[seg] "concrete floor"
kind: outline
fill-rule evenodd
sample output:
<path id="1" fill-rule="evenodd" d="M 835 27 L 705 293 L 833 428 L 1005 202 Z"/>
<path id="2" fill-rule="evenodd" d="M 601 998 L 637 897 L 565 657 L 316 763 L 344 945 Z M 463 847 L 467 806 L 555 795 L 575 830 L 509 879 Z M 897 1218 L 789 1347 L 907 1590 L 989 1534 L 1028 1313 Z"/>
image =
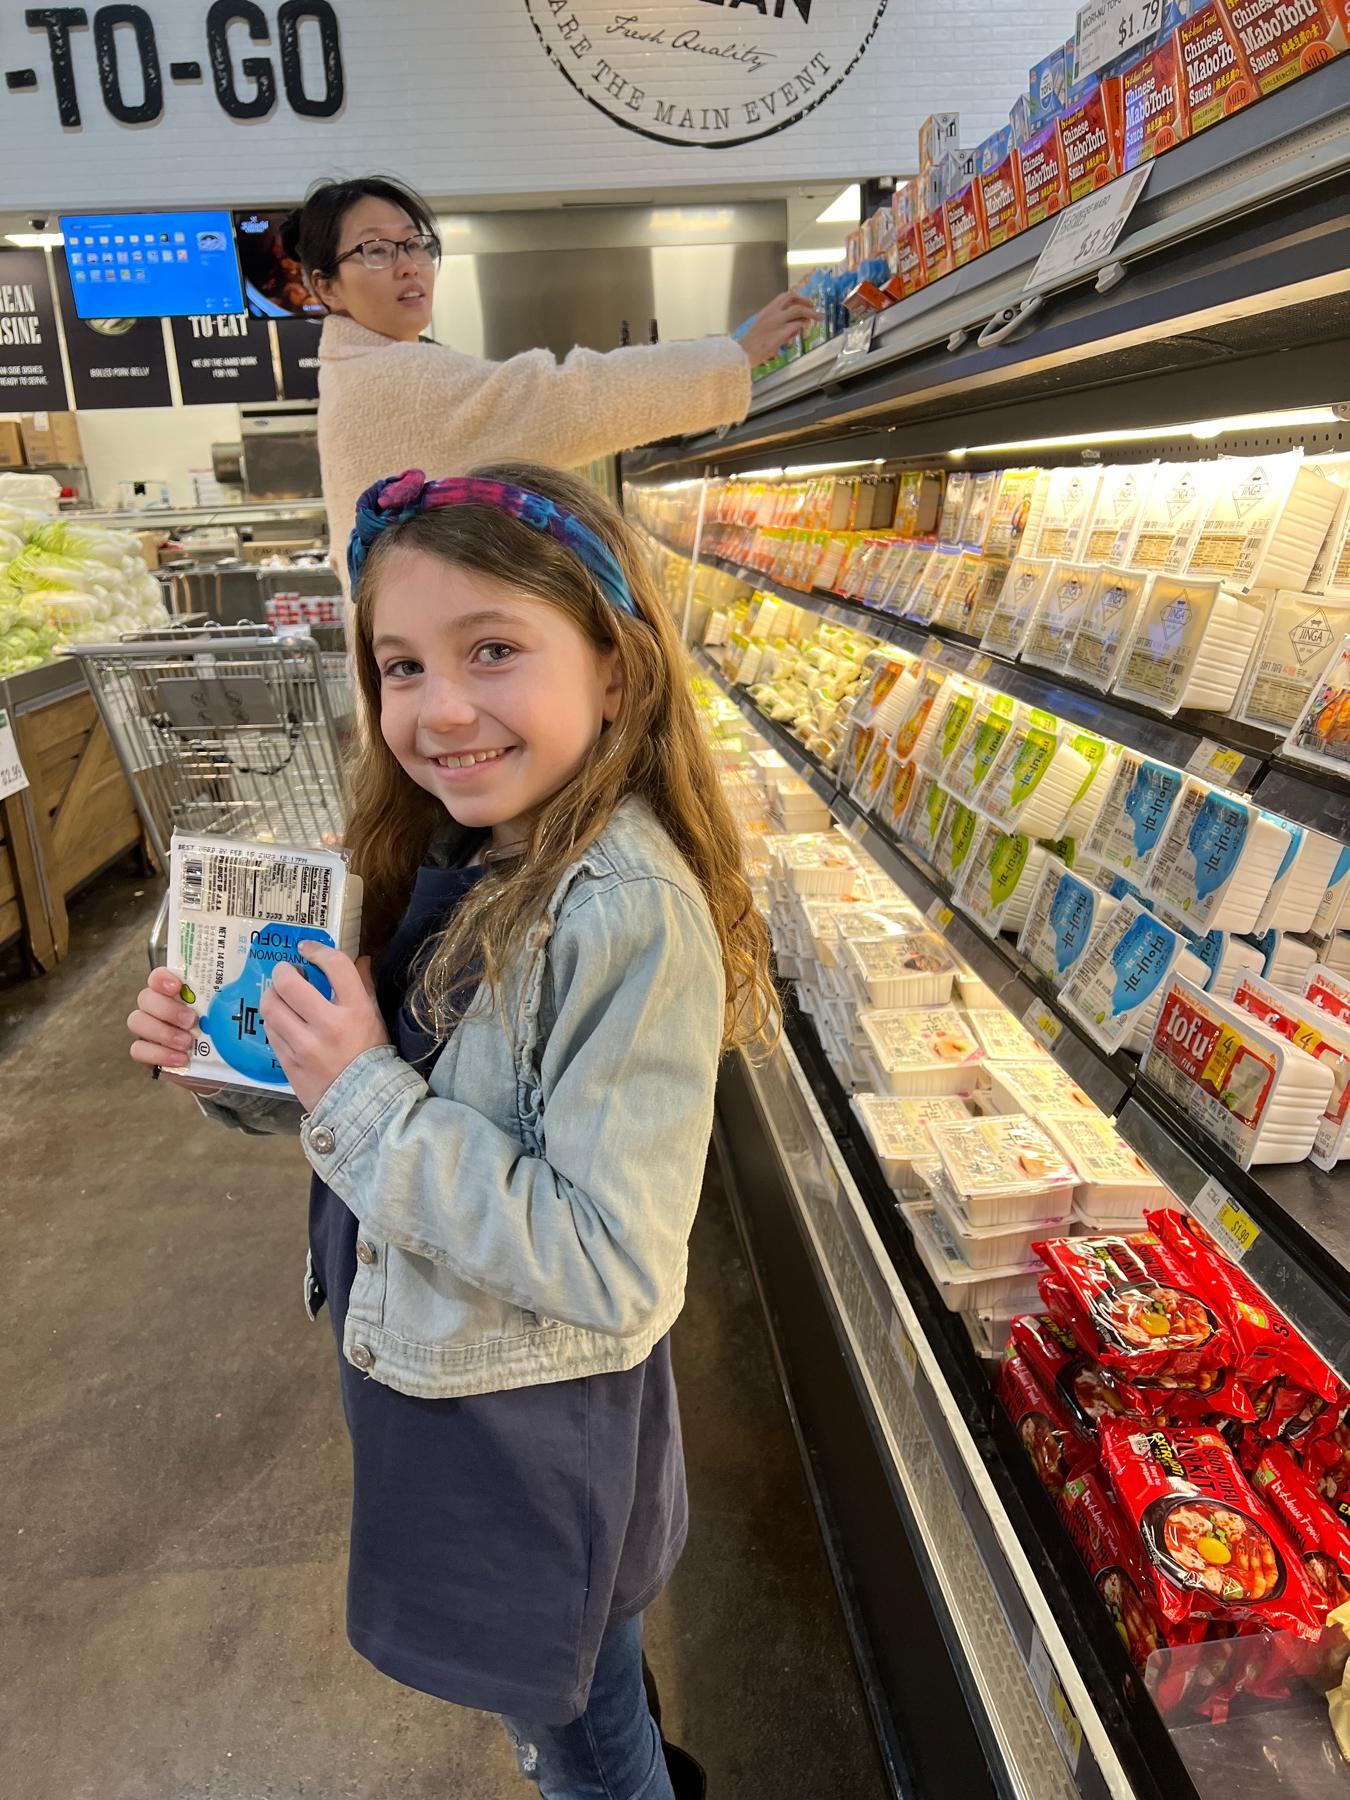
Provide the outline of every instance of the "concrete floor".
<path id="1" fill-rule="evenodd" d="M 153 887 L 125 871 L 105 878 L 75 907 L 72 960 L 41 982 L 0 978 L 0 1151 L 9 1275 L 0 1454 L 5 1500 L 0 1542 L 0 1788 L 6 1800 L 518 1800 L 528 1795 L 496 1722 L 397 1687 L 348 1649 L 342 1619 L 349 1467 L 327 1320 L 311 1328 L 301 1311 L 306 1179 L 295 1144 L 246 1138 L 206 1125 L 183 1095 L 152 1083 L 126 1059 L 124 1021 L 142 977 Z M 694 1233 L 689 1303 L 675 1335 L 694 1516 L 689 1548 L 670 1589 L 650 1614 L 649 1652 L 663 1689 L 667 1732 L 706 1761 L 713 1800 L 880 1800 L 883 1786 L 752 1289 L 715 1176 Z"/>

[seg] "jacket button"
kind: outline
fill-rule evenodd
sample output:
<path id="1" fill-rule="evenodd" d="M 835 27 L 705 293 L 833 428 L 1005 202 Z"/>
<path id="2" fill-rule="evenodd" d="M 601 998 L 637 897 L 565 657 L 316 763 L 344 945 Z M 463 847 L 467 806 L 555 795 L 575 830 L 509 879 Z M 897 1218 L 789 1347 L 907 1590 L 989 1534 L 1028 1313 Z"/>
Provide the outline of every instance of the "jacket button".
<path id="1" fill-rule="evenodd" d="M 310 1128 L 308 1135 L 309 1148 L 318 1156 L 329 1156 L 334 1152 L 336 1140 L 333 1131 L 327 1127 L 319 1126 Z"/>
<path id="2" fill-rule="evenodd" d="M 373 1246 L 363 1239 L 358 1239 L 356 1245 L 356 1254 L 358 1259 L 363 1265 L 371 1266 L 377 1262 L 377 1254 Z"/>
<path id="3" fill-rule="evenodd" d="M 349 1360 L 354 1366 L 363 1371 L 368 1371 L 373 1365 L 375 1359 L 373 1354 L 368 1347 L 363 1344 L 356 1344 L 349 1354 Z"/>

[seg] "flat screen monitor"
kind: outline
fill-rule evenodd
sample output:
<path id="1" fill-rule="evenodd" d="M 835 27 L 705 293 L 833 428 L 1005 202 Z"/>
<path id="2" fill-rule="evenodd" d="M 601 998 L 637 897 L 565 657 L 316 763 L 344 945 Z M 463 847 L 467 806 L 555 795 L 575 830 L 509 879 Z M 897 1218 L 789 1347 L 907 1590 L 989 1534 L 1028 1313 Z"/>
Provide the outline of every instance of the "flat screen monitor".
<path id="1" fill-rule="evenodd" d="M 300 264 L 282 249 L 281 228 L 289 213 L 283 210 L 234 214 L 236 241 L 248 310 L 259 317 L 322 317 L 325 311 L 306 286 Z"/>
<path id="2" fill-rule="evenodd" d="M 238 314 L 245 310 L 230 215 L 224 210 L 63 217 L 60 221 L 77 314 L 86 319 Z"/>

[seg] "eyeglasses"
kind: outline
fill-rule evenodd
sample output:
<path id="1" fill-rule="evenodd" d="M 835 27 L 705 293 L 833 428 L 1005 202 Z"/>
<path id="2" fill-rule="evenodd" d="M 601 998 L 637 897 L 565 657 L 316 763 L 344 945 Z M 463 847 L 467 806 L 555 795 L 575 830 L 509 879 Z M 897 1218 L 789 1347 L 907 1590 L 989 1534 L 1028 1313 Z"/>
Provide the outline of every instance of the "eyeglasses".
<path id="1" fill-rule="evenodd" d="M 386 238 L 375 238 L 366 241 L 335 259 L 335 267 L 348 260 L 359 257 L 369 269 L 380 271 L 394 267 L 401 252 L 415 263 L 432 266 L 439 262 L 441 253 L 440 241 L 430 233 L 418 233 L 400 241 Z"/>

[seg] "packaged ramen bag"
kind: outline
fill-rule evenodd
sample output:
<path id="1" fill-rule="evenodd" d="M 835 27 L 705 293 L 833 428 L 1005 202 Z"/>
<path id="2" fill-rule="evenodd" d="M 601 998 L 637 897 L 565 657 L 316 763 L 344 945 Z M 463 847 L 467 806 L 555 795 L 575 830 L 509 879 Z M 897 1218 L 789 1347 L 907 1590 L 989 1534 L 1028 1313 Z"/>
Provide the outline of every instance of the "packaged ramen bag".
<path id="1" fill-rule="evenodd" d="M 1236 1369 L 1240 1378 L 1261 1387 L 1277 1374 L 1341 1411 L 1350 1401 L 1350 1393 L 1296 1329 L 1239 1267 L 1221 1252 L 1199 1222 L 1172 1209 L 1146 1213 L 1147 1225 L 1187 1264 L 1197 1291 L 1216 1311 L 1230 1333 L 1235 1352 Z"/>
<path id="2" fill-rule="evenodd" d="M 1043 1388 L 1058 1399 L 1083 1438 L 1094 1438 L 1100 1419 L 1113 1417 L 1130 1419 L 1137 1425 L 1151 1426 L 1160 1422 L 1156 1412 L 1139 1413 L 1129 1406 L 1106 1371 L 1084 1354 L 1071 1329 L 1050 1313 L 1017 1315 L 1010 1325 L 1011 1344 L 1024 1359 Z"/>
<path id="3" fill-rule="evenodd" d="M 1141 1543 L 1114 1500 L 1102 1473 L 1092 1469 L 1066 1482 L 1057 1502 L 1062 1521 L 1100 1596 L 1111 1615 L 1133 1663 L 1141 1674 L 1152 1652 L 1179 1643 L 1195 1641 L 1195 1627 L 1168 1622 L 1159 1609 Z"/>
<path id="4" fill-rule="evenodd" d="M 1323 1498 L 1305 1470 L 1301 1468 L 1289 1450 L 1279 1445 L 1267 1445 L 1255 1470 L 1254 1485 L 1258 1493 L 1272 1506 L 1300 1551 L 1309 1577 L 1323 1596 L 1328 1611 L 1350 1601 L 1350 1505 L 1340 1514 Z"/>
<path id="5" fill-rule="evenodd" d="M 1137 1381 L 1199 1374 L 1223 1369 L 1233 1361 L 1229 1335 L 1214 1310 L 1193 1290 L 1187 1265 L 1153 1232 L 1052 1239 L 1032 1247 L 1066 1286 L 1077 1316 L 1088 1323 L 1095 1341 L 1089 1349 L 1109 1372 Z"/>
<path id="6" fill-rule="evenodd" d="M 1067 1411 L 1053 1394 L 1041 1386 L 1027 1363 L 1010 1344 L 1001 1361 L 995 1385 L 996 1396 L 1006 1411 L 1043 1487 L 1054 1497 L 1058 1494 L 1066 1482 L 1096 1463 L 1096 1447 L 1077 1430 Z"/>
<path id="7" fill-rule="evenodd" d="M 1301 1555 L 1281 1524 L 1257 1496 L 1220 1432 L 1205 1426 L 1142 1432 L 1124 1422 L 1104 1421 L 1099 1432 L 1104 1463 L 1119 1504 L 1141 1538 L 1159 1608 L 1166 1619 L 1177 1624 L 1198 1617 L 1257 1622 L 1267 1631 L 1287 1631 L 1311 1640 L 1319 1634 L 1325 1614 L 1324 1598 L 1307 1574 Z"/>

